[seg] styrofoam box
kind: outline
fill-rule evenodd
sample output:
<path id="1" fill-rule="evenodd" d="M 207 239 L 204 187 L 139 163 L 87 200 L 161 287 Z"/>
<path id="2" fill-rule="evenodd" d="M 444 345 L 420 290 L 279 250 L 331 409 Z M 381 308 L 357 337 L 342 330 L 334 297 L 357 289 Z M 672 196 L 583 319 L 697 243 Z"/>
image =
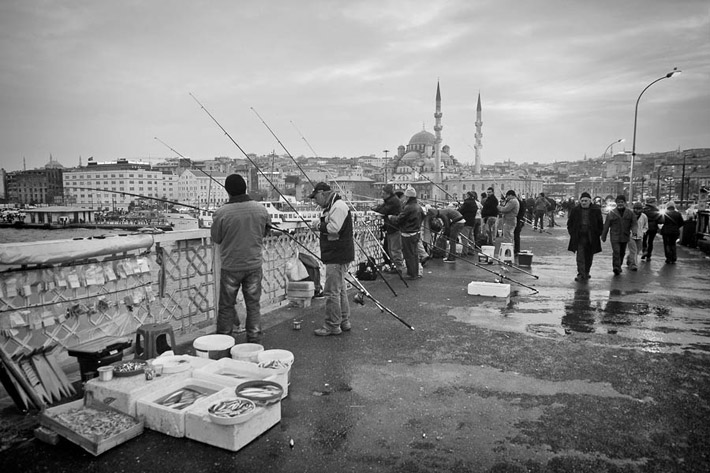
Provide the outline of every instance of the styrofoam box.
<path id="1" fill-rule="evenodd" d="M 276 382 L 282 385 L 282 380 L 275 374 L 275 370 L 269 369 L 261 368 L 255 363 L 227 358 L 223 358 L 192 372 L 195 378 L 223 384 L 231 387 L 235 387 L 247 381 L 254 380 L 267 380 Z M 288 375 L 284 375 L 280 377 L 285 377 Z"/>
<path id="2" fill-rule="evenodd" d="M 212 397 L 209 403 L 203 403 L 188 411 L 185 416 L 185 437 L 214 446 L 232 451 L 238 451 L 281 421 L 281 403 L 279 402 L 266 407 L 258 407 L 254 416 L 241 424 L 229 425 L 222 425 L 211 422 L 207 411 L 210 405 L 221 400 L 235 398 L 234 388 L 230 387 L 224 389 Z"/>
<path id="3" fill-rule="evenodd" d="M 210 406 L 218 392 L 229 386 L 201 379 L 193 378 L 187 378 L 171 384 L 152 390 L 150 394 L 138 399 L 136 407 L 138 417 L 145 420 L 145 427 L 175 437 L 185 437 L 185 417 L 188 412 L 202 405 Z M 209 390 L 210 394 L 196 401 L 192 405 L 180 410 L 158 404 L 156 401 L 180 389 L 189 386 L 193 386 Z"/>
<path id="4" fill-rule="evenodd" d="M 468 295 L 475 295 L 493 297 L 503 297 L 505 298 L 509 296 L 511 288 L 510 284 L 489 283 L 487 282 L 474 281 L 468 284 Z"/>
<path id="5" fill-rule="evenodd" d="M 313 297 L 314 293 L 314 283 L 311 281 L 289 281 L 287 287 L 287 296 L 289 299 L 294 298 L 307 298 Z"/>

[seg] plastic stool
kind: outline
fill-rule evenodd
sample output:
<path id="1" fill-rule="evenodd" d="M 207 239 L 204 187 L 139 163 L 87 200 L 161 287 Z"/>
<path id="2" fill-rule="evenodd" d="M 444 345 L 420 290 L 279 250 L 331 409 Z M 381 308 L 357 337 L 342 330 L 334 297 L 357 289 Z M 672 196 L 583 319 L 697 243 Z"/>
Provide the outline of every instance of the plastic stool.
<path id="1" fill-rule="evenodd" d="M 514 245 L 511 243 L 501 243 L 499 253 L 499 258 L 502 262 L 507 263 L 514 263 Z"/>
<path id="2" fill-rule="evenodd" d="M 172 349 L 175 345 L 175 340 L 172 326 L 168 323 L 157 323 L 153 324 L 145 324 L 138 327 L 136 331 L 135 354 L 135 359 L 147 360 L 156 357 L 164 352 Z M 168 336 L 170 339 L 170 343 L 168 343 Z"/>

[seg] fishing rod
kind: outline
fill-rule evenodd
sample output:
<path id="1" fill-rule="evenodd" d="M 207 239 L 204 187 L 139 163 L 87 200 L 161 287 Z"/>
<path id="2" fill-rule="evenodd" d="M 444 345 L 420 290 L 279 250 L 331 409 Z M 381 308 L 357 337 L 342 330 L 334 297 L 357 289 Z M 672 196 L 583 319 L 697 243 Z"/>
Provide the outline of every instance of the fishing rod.
<path id="1" fill-rule="evenodd" d="M 225 187 L 223 183 L 221 183 L 210 174 L 204 171 L 202 168 L 198 167 L 193 167 L 190 169 L 197 169 L 207 176 L 213 181 L 220 185 L 221 187 Z M 184 156 L 180 153 L 171 147 L 166 143 L 157 137 L 153 138 L 158 141 L 182 158 L 185 159 L 189 159 Z"/>
<path id="2" fill-rule="evenodd" d="M 460 205 L 460 202 L 455 197 L 445 190 L 440 186 L 431 180 L 424 174 L 420 172 L 415 172 L 415 176 L 419 176 L 423 177 L 426 181 L 430 182 L 431 184 L 435 186 L 443 192 L 449 197 L 454 200 Z"/>
<path id="3" fill-rule="evenodd" d="M 364 301 L 363 296 L 373 301 L 380 311 L 388 313 L 411 330 L 415 330 L 412 326 L 394 312 L 385 306 L 372 296 L 358 279 L 347 272 L 348 278 L 346 276 L 345 280 L 356 288 L 360 292 L 354 297 L 354 302 L 364 306 Z M 287 231 L 274 226 L 270 225 L 271 229 L 284 233 L 288 238 L 292 239 L 295 243 L 303 248 L 322 263 L 323 263 L 322 259 L 292 235 L 290 235 Z"/>
<path id="4" fill-rule="evenodd" d="M 203 210 L 199 207 L 174 201 L 141 195 L 123 191 L 118 191 L 106 189 L 102 189 L 83 187 L 69 186 L 73 189 L 87 190 L 101 192 L 106 192 L 125 195 L 158 201 L 174 205 L 182 206 L 194 209 L 200 211 Z"/>
<path id="5" fill-rule="evenodd" d="M 250 107 L 251 109 L 256 115 L 277 141 L 287 154 L 294 162 L 298 168 L 311 185 L 311 186 L 315 187 L 315 185 L 299 164 L 294 158 L 274 132 L 259 114 L 254 108 L 255 107 Z"/>
<path id="6" fill-rule="evenodd" d="M 508 267 L 512 268 L 518 271 L 528 275 L 536 279 L 539 279 L 539 276 L 536 275 L 524 270 L 521 268 L 512 264 L 506 263 L 498 258 L 485 254 L 479 246 L 474 241 L 462 234 L 460 234 L 461 237 L 474 245 L 474 249 L 481 255 L 485 255 L 488 258 L 493 260 L 497 262 L 507 268 Z"/>
<path id="7" fill-rule="evenodd" d="M 365 229 L 370 235 L 372 239 L 378 246 L 382 253 L 386 257 L 389 262 L 390 267 L 394 269 L 400 279 L 408 289 L 409 287 L 400 269 L 394 263 L 370 228 L 366 224 Z M 353 211 L 358 211 L 345 194 L 343 187 L 340 184 L 330 173 L 326 168 L 325 170 L 326 174 L 331 181 L 339 188 L 341 194 L 341 198 L 346 202 Z M 297 131 L 314 155 L 319 156 L 297 127 L 292 120 L 291 123 Z M 310 180 L 303 169 L 298 164 L 289 151 L 284 146 L 283 148 L 286 152 L 296 164 L 306 178 Z M 367 253 L 362 246 L 358 243 L 358 247 L 369 260 L 373 260 Z M 281 142 L 274 133 L 257 113 L 262 122 L 271 132 L 281 145 Z M 389 285 L 386 279 L 377 265 L 375 265 L 375 269 L 382 277 L 385 282 Z M 390 288 L 396 297 L 397 295 L 392 288 Z"/>

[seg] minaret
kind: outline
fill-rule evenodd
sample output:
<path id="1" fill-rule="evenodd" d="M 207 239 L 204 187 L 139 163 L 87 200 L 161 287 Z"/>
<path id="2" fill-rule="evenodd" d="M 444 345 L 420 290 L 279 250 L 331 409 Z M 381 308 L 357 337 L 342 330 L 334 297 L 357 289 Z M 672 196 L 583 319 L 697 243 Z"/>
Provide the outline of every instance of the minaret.
<path id="1" fill-rule="evenodd" d="M 476 129 L 475 138 L 475 175 L 481 175 L 481 165 L 482 133 L 481 129 L 483 124 L 482 119 L 482 109 L 481 105 L 480 90 L 478 94 L 477 111 L 477 116 L 475 124 Z"/>
<path id="2" fill-rule="evenodd" d="M 441 107 L 441 97 L 439 83 L 437 80 L 436 103 L 436 107 L 434 116 L 435 118 L 435 124 L 434 128 L 435 132 L 434 153 L 435 167 L 435 177 L 434 182 L 440 186 L 442 182 L 441 167 L 441 132 L 442 128 L 441 121 L 442 116 Z M 432 196 L 436 196 L 439 192 L 434 188 L 432 191 Z M 439 197 L 443 199 L 443 195 Z"/>

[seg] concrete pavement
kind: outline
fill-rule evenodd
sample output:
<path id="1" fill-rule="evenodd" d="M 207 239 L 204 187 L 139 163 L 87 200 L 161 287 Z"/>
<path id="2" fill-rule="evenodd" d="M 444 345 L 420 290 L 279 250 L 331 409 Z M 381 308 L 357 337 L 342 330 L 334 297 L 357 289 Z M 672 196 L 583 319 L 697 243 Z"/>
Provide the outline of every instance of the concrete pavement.
<path id="1" fill-rule="evenodd" d="M 567 237 L 563 227 L 536 234 L 529 227 L 524 230 L 522 248 L 534 251 L 532 277 L 511 269 L 503 274 L 540 292 L 513 283 L 509 301 L 467 295 L 466 285 L 473 280 L 492 282 L 497 277 L 475 266 L 473 256 L 450 265 L 436 259 L 427 265 L 423 279 L 404 283 L 393 275 L 385 276 L 397 293 L 396 298 L 381 279 L 364 283 L 373 296 L 415 328 L 413 332 L 369 301 L 364 306 L 352 304 L 353 331 L 339 336 L 316 338 L 311 331 L 322 324 L 324 301 L 316 301 L 310 309 L 283 308 L 266 315 L 265 347 L 291 350 L 295 358 L 288 398 L 282 402 L 282 422 L 236 454 L 186 439 L 176 439 L 151 431 L 96 458 L 66 441 L 52 447 L 33 440 L 15 443 L 0 453 L 0 471 L 140 472 L 177 471 L 204 472 L 524 472 L 635 472 L 710 471 L 710 293 L 710 260 L 701 252 L 680 247 L 678 265 L 665 265 L 658 240 L 654 260 L 616 277 L 612 274 L 610 244 L 595 258 L 591 282 L 575 283 L 574 255 L 566 251 Z M 33 418 L 19 418 L 10 406 L 2 411 L 2 425 L 22 425 L 17 435 L 28 437 Z M 292 330 L 293 319 L 302 320 L 302 331 Z M 499 265 L 485 266 L 500 272 Z"/>

